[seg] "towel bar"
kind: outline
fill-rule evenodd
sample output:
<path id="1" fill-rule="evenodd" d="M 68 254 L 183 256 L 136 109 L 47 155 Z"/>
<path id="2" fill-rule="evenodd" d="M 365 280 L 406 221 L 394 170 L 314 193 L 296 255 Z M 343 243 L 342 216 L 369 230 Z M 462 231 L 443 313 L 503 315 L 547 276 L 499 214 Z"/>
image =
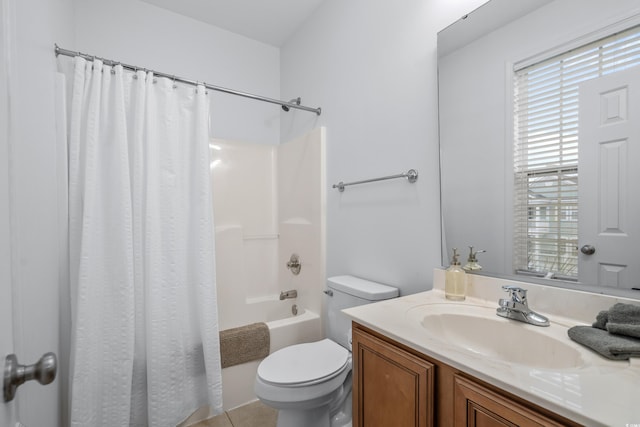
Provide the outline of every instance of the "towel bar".
<path id="1" fill-rule="evenodd" d="M 340 192 L 343 192 L 346 186 L 355 185 L 372 182 L 400 178 L 407 178 L 409 183 L 415 183 L 418 178 L 418 173 L 415 169 L 411 169 L 405 173 L 376 178 L 368 179 L 364 180 L 345 183 L 341 181 L 337 184 L 333 184 L 332 188 L 338 188 Z"/>

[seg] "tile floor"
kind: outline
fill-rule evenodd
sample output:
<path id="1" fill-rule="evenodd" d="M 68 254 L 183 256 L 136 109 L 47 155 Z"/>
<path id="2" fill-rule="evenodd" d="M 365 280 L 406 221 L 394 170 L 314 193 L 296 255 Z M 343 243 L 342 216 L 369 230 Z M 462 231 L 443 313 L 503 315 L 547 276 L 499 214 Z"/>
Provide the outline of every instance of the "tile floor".
<path id="1" fill-rule="evenodd" d="M 255 401 L 246 405 L 233 409 L 213 418 L 194 424 L 188 427 L 275 427 L 277 419 L 277 411 L 265 405 L 259 401 Z"/>

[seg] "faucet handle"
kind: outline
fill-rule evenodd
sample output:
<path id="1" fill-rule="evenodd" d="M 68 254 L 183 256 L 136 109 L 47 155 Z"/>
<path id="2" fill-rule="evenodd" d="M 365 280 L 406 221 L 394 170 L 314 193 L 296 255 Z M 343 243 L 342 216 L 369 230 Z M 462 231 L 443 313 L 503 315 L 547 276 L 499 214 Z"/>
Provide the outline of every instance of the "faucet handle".
<path id="1" fill-rule="evenodd" d="M 474 251 L 473 249 L 474 247 L 473 246 L 469 246 L 470 251 L 469 254 L 467 262 L 477 262 L 477 254 L 486 252 L 486 250 L 478 250 Z"/>
<path id="2" fill-rule="evenodd" d="M 508 293 L 512 301 L 517 302 L 522 304 L 526 304 L 526 300 L 527 290 L 514 285 L 505 285 L 501 288 Z"/>

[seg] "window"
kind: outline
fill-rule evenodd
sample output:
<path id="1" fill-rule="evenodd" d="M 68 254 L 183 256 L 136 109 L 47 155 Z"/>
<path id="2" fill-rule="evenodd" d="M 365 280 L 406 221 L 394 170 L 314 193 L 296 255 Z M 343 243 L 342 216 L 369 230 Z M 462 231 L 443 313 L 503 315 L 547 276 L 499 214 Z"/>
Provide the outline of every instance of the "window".
<path id="1" fill-rule="evenodd" d="M 578 183 L 579 179 L 578 162 L 578 136 L 579 84 L 585 81 L 632 67 L 640 64 L 640 26 L 613 35 L 515 71 L 514 80 L 514 175 L 514 268 L 515 272 L 567 279 L 577 279 L 578 267 Z"/>

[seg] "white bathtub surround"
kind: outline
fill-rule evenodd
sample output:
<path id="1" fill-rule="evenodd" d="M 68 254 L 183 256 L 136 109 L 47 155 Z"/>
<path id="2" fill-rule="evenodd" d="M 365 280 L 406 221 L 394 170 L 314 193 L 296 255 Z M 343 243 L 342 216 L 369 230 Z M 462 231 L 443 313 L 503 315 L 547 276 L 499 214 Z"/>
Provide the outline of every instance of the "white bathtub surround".
<path id="1" fill-rule="evenodd" d="M 278 224 L 279 241 L 278 248 L 278 285 L 280 290 L 297 289 L 298 299 L 286 301 L 293 302 L 316 313 L 322 313 L 326 276 L 326 164 L 325 151 L 326 129 L 322 126 L 278 147 L 277 194 Z M 286 264 L 292 253 L 298 253 L 302 267 L 299 275 L 294 275 L 287 269 Z"/>
<path id="2" fill-rule="evenodd" d="M 640 383 L 640 360 L 633 358 L 629 361 L 611 361 L 570 340 L 565 331 L 570 327 L 579 324 L 591 324 L 600 310 L 608 309 L 616 302 L 639 303 L 633 300 L 470 274 L 466 301 L 460 302 L 447 301 L 444 296 L 444 270 L 436 269 L 434 273 L 434 290 L 344 311 L 354 320 L 414 349 L 563 416 L 589 426 L 628 425 L 638 419 L 637 390 Z M 494 318 L 498 322 L 510 322 L 523 333 L 514 338 L 502 337 L 495 329 L 476 332 L 497 335 L 481 342 L 490 341 L 497 346 L 518 346 L 518 340 L 546 333 L 548 339 L 557 340 L 561 346 L 569 346 L 572 357 L 564 358 L 552 356 L 552 348 L 542 349 L 540 359 L 530 357 L 515 363 L 503 355 L 516 352 L 498 351 L 491 356 L 461 342 L 443 329 L 442 336 L 433 334 L 439 326 L 430 323 L 426 327 L 420 323 L 427 321 L 424 314 L 436 315 L 444 310 L 472 316 L 480 312 L 486 313 L 485 325 L 491 325 Z M 514 284 L 528 290 L 527 298 L 530 309 L 550 318 L 551 327 L 539 327 L 495 316 L 498 300 L 507 294 L 500 287 L 507 284 Z"/>
<path id="3" fill-rule="evenodd" d="M 152 73 L 123 71 L 121 66 L 106 67 L 98 59 L 92 64 L 75 57 L 75 70 L 68 80 L 73 86 L 69 133 L 69 212 L 72 314 L 71 385 L 71 426 L 177 425 L 199 406 L 208 405 L 216 412 L 222 411 L 222 399 L 216 300 L 212 212 L 208 157 L 208 101 L 203 87 L 173 87 L 172 81 L 153 77 Z"/>
<path id="4" fill-rule="evenodd" d="M 325 129 L 319 128 L 289 142 L 278 145 L 251 144 L 237 141 L 211 140 L 214 215 L 216 220 L 216 255 L 218 294 L 220 302 L 220 327 L 226 329 L 243 326 L 255 322 L 267 322 L 271 336 L 271 352 L 286 346 L 321 339 L 322 329 L 319 314 L 322 308 L 325 268 L 325 153 Z M 227 410 L 256 399 L 253 387 L 258 362 L 250 362 L 223 369 L 223 382 L 224 405 Z M 295 276 L 285 266 L 292 253 L 299 254 L 302 266 L 300 274 Z M 279 300 L 280 291 L 297 290 L 297 298 Z M 293 304 L 297 309 L 297 316 L 292 313 Z"/>

